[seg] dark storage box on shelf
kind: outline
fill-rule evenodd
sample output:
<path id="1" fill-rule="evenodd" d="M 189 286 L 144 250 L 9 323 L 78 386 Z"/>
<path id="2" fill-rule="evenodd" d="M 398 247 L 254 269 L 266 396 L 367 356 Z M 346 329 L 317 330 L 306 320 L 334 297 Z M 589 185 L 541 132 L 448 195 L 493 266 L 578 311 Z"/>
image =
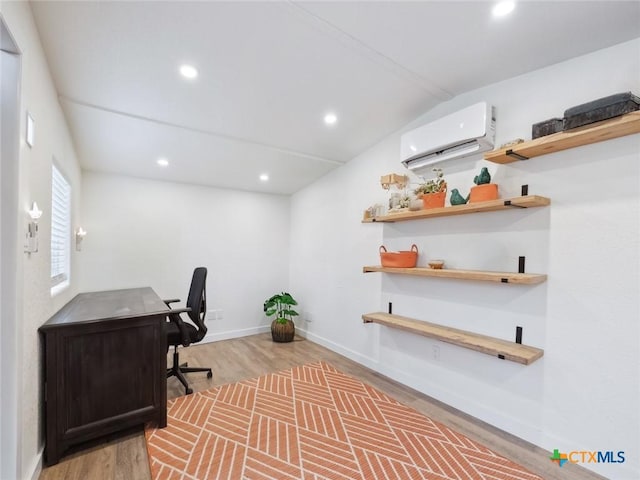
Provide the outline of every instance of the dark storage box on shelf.
<path id="1" fill-rule="evenodd" d="M 561 118 L 552 118 L 532 125 L 532 139 L 534 139 L 545 136 L 562 131 L 564 126 L 564 120 Z"/>
<path id="2" fill-rule="evenodd" d="M 640 98 L 634 95 L 630 92 L 626 92 L 605 97 L 567 109 L 564 114 L 564 131 L 626 114 L 640 109 Z"/>

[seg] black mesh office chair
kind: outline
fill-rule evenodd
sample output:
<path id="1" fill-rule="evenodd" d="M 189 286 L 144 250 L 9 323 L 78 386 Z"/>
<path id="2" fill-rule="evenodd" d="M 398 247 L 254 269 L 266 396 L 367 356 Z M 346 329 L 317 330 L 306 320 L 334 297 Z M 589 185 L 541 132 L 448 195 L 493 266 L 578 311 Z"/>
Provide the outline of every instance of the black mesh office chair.
<path id="1" fill-rule="evenodd" d="M 186 347 L 193 343 L 201 342 L 207 331 L 204 321 L 206 313 L 206 284 L 207 268 L 199 267 L 194 270 L 186 304 L 186 308 L 178 309 L 172 309 L 167 326 L 167 352 L 170 346 L 174 347 L 172 367 L 167 369 L 167 378 L 175 375 L 184 386 L 187 395 L 193 393 L 183 373 L 200 372 L 207 372 L 207 378 L 212 378 L 212 368 L 188 367 L 187 363 L 180 365 L 177 347 L 181 345 Z M 193 325 L 182 320 L 180 313 L 187 313 Z M 169 300 L 164 300 L 167 305 L 180 301 L 178 298 Z"/>

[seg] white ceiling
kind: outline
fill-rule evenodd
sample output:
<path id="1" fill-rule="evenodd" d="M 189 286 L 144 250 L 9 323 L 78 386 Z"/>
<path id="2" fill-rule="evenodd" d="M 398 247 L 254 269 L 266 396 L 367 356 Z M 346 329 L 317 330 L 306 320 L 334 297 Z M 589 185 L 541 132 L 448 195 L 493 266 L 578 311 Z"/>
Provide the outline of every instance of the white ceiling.
<path id="1" fill-rule="evenodd" d="M 596 1 L 537 2 L 521 0 L 510 17 L 495 20 L 491 15 L 492 2 L 477 1 L 373 2 L 95 2 L 31 1 L 33 13 L 82 166 L 86 170 L 255 191 L 290 194 L 306 186 L 443 101 L 470 90 L 640 36 L 640 2 Z M 199 78 L 188 82 L 177 73 L 180 63 L 191 63 L 199 69 Z M 330 110 L 338 115 L 338 123 L 329 128 L 323 123 L 323 115 Z M 167 169 L 156 166 L 158 156 L 170 159 Z M 271 175 L 266 184 L 257 178 L 262 172 Z"/>

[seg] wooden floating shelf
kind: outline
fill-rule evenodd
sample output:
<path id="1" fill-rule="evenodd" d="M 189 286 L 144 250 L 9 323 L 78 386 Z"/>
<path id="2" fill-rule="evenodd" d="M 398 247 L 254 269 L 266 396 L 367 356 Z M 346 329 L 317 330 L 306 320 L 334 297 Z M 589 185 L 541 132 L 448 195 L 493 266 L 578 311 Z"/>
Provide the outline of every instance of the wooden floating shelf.
<path id="1" fill-rule="evenodd" d="M 528 195 L 507 199 L 499 199 L 469 204 L 413 211 L 409 211 L 365 219 L 362 223 L 370 223 L 379 222 L 388 223 L 438 217 L 458 215 L 483 212 L 504 210 L 516 208 L 528 208 L 548 206 L 550 203 L 550 199 L 545 197 L 533 195 Z"/>
<path id="2" fill-rule="evenodd" d="M 543 356 L 544 351 L 541 349 L 467 331 L 401 316 L 379 312 L 361 315 L 364 323 L 376 323 L 390 327 L 403 330 L 480 352 L 525 365 L 529 365 Z"/>
<path id="3" fill-rule="evenodd" d="M 580 146 L 599 142 L 633 134 L 640 133 L 640 111 L 636 111 L 614 118 L 566 131 L 560 132 L 528 141 L 506 148 L 485 153 L 484 159 L 495 163 L 504 164 L 519 161 Z"/>
<path id="4" fill-rule="evenodd" d="M 363 273 L 378 272 L 429 277 L 449 278 L 515 284 L 537 284 L 545 282 L 547 278 L 547 274 L 535 274 L 485 271 L 469 270 L 439 269 L 434 269 L 427 267 L 401 268 L 397 268 L 377 266 L 364 266 Z"/>

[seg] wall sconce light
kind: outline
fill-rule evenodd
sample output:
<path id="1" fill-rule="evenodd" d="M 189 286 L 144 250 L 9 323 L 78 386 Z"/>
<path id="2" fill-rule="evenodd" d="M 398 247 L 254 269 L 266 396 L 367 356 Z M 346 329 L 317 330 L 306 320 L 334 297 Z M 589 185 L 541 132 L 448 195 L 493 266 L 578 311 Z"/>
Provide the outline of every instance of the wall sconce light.
<path id="1" fill-rule="evenodd" d="M 28 224 L 26 236 L 25 253 L 34 253 L 38 252 L 38 226 L 37 221 L 41 216 L 43 212 L 39 209 L 36 202 L 33 202 L 32 207 L 28 212 L 31 220 Z"/>
<path id="2" fill-rule="evenodd" d="M 88 232 L 81 227 L 77 227 L 75 234 L 76 246 L 76 251 L 81 251 L 82 249 L 82 241 L 85 236 L 86 236 L 87 233 Z"/>

